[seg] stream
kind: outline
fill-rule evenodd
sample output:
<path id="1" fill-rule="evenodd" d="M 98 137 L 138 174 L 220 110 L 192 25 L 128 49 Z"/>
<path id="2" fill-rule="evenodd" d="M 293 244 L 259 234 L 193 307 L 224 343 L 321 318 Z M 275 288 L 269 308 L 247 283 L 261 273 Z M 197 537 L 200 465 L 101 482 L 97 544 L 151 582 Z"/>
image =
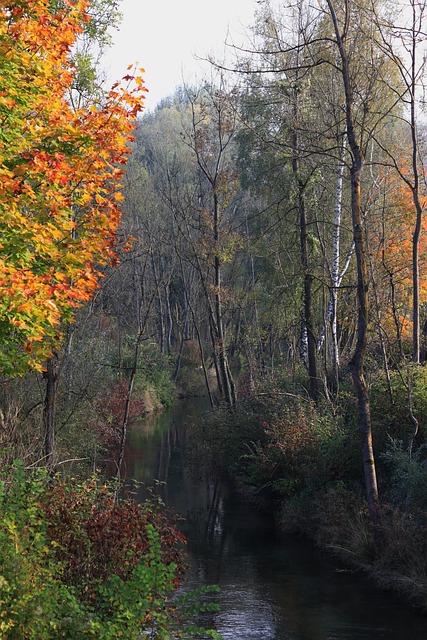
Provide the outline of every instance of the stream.
<path id="1" fill-rule="evenodd" d="M 219 612 L 211 615 L 209 623 L 227 640 L 427 640 L 427 618 L 399 601 L 398 597 L 378 590 L 355 572 L 344 570 L 340 564 L 314 547 L 304 539 L 277 531 L 272 518 L 236 500 L 226 483 L 213 478 L 193 477 L 186 464 L 185 449 L 185 426 L 189 416 L 200 416 L 208 408 L 205 400 L 197 398 L 178 402 L 173 409 L 153 419 L 135 424 L 130 428 L 125 458 L 126 477 L 135 483 L 135 490 L 142 500 L 146 486 L 154 485 L 166 504 L 184 517 L 181 527 L 187 538 L 190 559 L 188 589 L 208 584 L 218 584 L 222 590 L 212 598 L 221 606 Z"/>

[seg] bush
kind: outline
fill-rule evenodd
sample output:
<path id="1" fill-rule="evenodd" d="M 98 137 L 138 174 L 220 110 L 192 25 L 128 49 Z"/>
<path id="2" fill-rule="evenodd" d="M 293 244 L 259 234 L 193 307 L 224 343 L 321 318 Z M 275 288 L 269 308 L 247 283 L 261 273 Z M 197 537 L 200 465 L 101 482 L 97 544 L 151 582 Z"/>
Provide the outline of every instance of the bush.
<path id="1" fill-rule="evenodd" d="M 72 591 L 62 581 L 62 566 L 55 561 L 52 543 L 47 534 L 47 524 L 43 517 L 39 502 L 44 486 L 43 478 L 27 482 L 22 466 L 16 466 L 12 483 L 7 485 L 3 482 L 0 488 L 0 628 L 2 638 L 17 640 L 41 640 L 45 638 L 68 637 L 83 637 L 78 634 L 84 623 L 84 612 Z"/>
<path id="2" fill-rule="evenodd" d="M 359 481 L 362 475 L 358 431 L 353 425 L 344 426 L 341 419 L 332 415 L 324 408 L 322 412 L 304 398 L 292 397 L 285 394 L 271 394 L 241 402 L 234 410 L 220 409 L 205 416 L 192 426 L 190 439 L 193 456 L 199 461 L 203 459 L 206 465 L 222 469 L 254 488 L 256 492 L 267 492 L 274 495 L 290 497 L 303 490 L 315 490 L 345 479 L 350 484 Z"/>
<path id="3" fill-rule="evenodd" d="M 72 487 L 51 481 L 43 471 L 29 478 L 19 464 L 14 467 L 12 479 L 0 485 L 0 636 L 6 640 L 82 640 L 88 638 L 99 640 L 139 640 L 142 636 L 155 640 L 193 637 L 191 626 L 178 621 L 194 610 L 181 613 L 167 601 L 176 589 L 183 568 L 180 547 L 182 537 L 154 505 L 138 505 L 132 501 L 116 502 L 108 486 L 91 481 Z M 212 631 L 205 631 L 211 637 L 219 637 Z M 204 610 L 202 605 L 193 611 Z"/>
<path id="4" fill-rule="evenodd" d="M 377 372 L 371 387 L 371 409 L 375 443 L 377 451 L 385 449 L 389 438 L 400 440 L 407 444 L 414 427 L 410 415 L 408 397 L 408 372 L 411 388 L 413 411 L 419 423 L 419 431 L 418 440 L 421 444 L 427 440 L 427 367 L 411 366 L 408 371 L 391 371 L 390 373 L 393 402 L 391 400 L 384 372 Z"/>
<path id="5" fill-rule="evenodd" d="M 342 434 L 328 417 L 320 416 L 314 405 L 308 403 L 300 404 L 294 402 L 292 407 L 285 407 L 281 413 L 271 417 L 270 421 L 262 421 L 266 442 L 263 446 L 252 444 L 250 453 L 245 456 L 249 463 L 246 468 L 257 484 L 271 487 L 277 495 L 289 497 L 309 488 L 313 490 L 326 483 L 335 481 L 341 470 L 342 460 L 330 454 L 331 443 L 335 441 L 336 445 L 341 445 Z"/>
<path id="6" fill-rule="evenodd" d="M 154 527 L 159 537 L 162 550 L 161 559 L 164 564 L 175 566 L 174 588 L 178 586 L 180 576 L 184 570 L 183 546 L 184 538 L 169 519 L 159 503 L 147 501 L 142 505 L 133 500 L 117 500 L 113 486 L 98 482 L 97 478 L 92 478 L 82 483 L 73 485 L 58 480 L 51 486 L 47 486 L 42 497 L 41 504 L 48 526 L 47 531 L 50 538 L 54 543 L 56 559 L 63 565 L 66 582 L 81 590 L 81 596 L 85 599 L 91 597 L 99 582 L 114 574 L 126 581 L 130 576 L 148 550 L 148 527 Z"/>
<path id="7" fill-rule="evenodd" d="M 422 445 L 415 450 L 410 458 L 408 452 L 401 441 L 390 439 L 386 450 L 382 455 L 382 459 L 386 465 L 388 472 L 388 489 L 387 496 L 393 505 L 403 511 L 415 514 L 427 512 L 427 445 Z"/>

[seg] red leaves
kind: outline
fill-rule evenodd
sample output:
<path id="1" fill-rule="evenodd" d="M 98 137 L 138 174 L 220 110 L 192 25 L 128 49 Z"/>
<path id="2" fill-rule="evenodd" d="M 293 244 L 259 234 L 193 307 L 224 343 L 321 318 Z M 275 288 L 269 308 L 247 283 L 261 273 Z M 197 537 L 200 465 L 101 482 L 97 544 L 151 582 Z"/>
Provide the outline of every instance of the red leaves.
<path id="1" fill-rule="evenodd" d="M 178 575 L 183 573 L 182 543 L 184 538 L 164 512 L 156 505 L 148 502 L 142 505 L 132 500 L 125 500 L 118 502 L 109 487 L 98 483 L 93 479 L 73 488 L 60 482 L 56 483 L 46 492 L 42 506 L 49 524 L 48 534 L 51 539 L 55 543 L 56 555 L 63 564 L 67 580 L 74 585 L 89 584 L 102 579 L 111 574 L 115 574 L 126 580 L 147 550 L 147 524 L 153 525 L 160 535 L 164 563 L 175 562 L 178 566 Z M 90 589 L 85 596 L 90 597 Z"/>

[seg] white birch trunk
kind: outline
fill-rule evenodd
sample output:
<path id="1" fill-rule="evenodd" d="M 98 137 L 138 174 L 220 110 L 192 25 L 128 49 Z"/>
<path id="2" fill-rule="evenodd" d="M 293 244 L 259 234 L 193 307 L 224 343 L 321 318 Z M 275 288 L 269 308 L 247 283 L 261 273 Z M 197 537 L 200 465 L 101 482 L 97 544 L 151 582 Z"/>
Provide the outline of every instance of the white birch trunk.
<path id="1" fill-rule="evenodd" d="M 325 339 L 327 325 L 329 322 L 331 327 L 330 348 L 332 365 L 334 370 L 337 371 L 339 366 L 339 356 L 337 334 L 337 319 L 338 289 L 347 270 L 354 250 L 354 242 L 351 247 L 342 270 L 340 272 L 340 234 L 341 226 L 342 206 L 344 163 L 344 158 L 346 145 L 344 137 L 341 151 L 340 164 L 338 168 L 337 182 L 336 186 L 334 226 L 333 241 L 333 256 L 331 270 L 331 291 L 323 325 L 320 331 L 317 346 L 319 352 L 322 347 Z"/>

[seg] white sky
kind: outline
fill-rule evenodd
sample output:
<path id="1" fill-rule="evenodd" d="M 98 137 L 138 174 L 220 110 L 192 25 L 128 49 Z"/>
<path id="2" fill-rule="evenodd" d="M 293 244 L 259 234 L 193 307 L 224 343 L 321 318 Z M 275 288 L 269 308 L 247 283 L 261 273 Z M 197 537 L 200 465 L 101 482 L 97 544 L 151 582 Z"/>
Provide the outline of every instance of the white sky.
<path id="1" fill-rule="evenodd" d="M 211 53 L 215 53 L 217 58 L 222 58 L 228 30 L 230 34 L 230 38 L 237 46 L 244 42 L 245 29 L 253 24 L 255 10 L 257 6 L 256 0 L 122 0 L 120 7 L 123 17 L 120 32 L 115 31 L 111 34 L 115 43 L 104 56 L 104 66 L 110 80 L 117 80 L 126 74 L 127 66 L 136 62 L 145 69 L 145 82 L 149 92 L 146 99 L 146 110 L 152 110 L 161 99 L 173 93 L 176 87 L 182 84 L 183 79 L 189 82 L 196 77 L 202 77 L 203 69 L 208 70 L 208 65 L 195 59 L 194 54 L 202 58 Z"/>

